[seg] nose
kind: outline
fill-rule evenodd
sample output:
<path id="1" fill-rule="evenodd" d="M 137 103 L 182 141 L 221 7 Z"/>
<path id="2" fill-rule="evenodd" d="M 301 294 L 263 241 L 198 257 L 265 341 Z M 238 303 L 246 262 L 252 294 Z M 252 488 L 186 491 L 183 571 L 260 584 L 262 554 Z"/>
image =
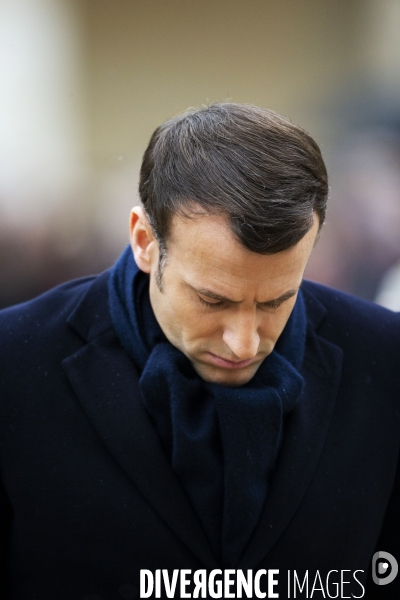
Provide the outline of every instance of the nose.
<path id="1" fill-rule="evenodd" d="M 256 317 L 254 313 L 250 314 L 240 314 L 232 315 L 232 320 L 224 326 L 223 340 L 235 356 L 236 360 L 248 360 L 255 357 L 259 349 L 260 339 L 257 329 Z M 229 357 L 224 357 L 228 359 Z"/>

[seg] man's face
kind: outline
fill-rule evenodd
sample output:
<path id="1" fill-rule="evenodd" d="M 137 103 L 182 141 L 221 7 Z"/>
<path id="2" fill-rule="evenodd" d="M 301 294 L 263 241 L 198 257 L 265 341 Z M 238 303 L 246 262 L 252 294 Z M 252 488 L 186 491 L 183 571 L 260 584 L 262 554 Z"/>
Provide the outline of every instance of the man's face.
<path id="1" fill-rule="evenodd" d="M 158 244 L 153 238 L 146 248 L 148 260 L 145 266 L 138 259 L 139 266 L 150 274 L 150 300 L 157 320 L 168 340 L 185 354 L 203 380 L 230 386 L 241 386 L 253 377 L 265 357 L 271 353 L 292 311 L 305 267 L 316 238 L 319 220 L 315 215 L 313 227 L 293 248 L 271 255 L 262 255 L 249 251 L 236 240 L 224 216 L 202 215 L 192 219 L 175 216 L 172 221 L 167 246 L 167 260 L 163 271 L 161 290 L 157 282 Z M 137 244 L 132 235 L 132 246 L 137 259 Z M 133 218 L 132 231 L 141 224 Z"/>

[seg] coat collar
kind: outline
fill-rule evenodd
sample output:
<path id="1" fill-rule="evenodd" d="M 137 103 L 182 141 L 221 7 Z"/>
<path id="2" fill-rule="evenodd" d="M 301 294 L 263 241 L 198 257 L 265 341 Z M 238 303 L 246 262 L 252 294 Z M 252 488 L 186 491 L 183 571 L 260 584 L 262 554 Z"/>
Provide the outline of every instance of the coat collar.
<path id="1" fill-rule="evenodd" d="M 107 271 L 96 278 L 68 318 L 68 323 L 86 343 L 81 349 L 63 361 L 63 368 L 83 408 L 110 452 L 123 470 L 165 522 L 208 569 L 217 568 L 217 562 L 199 522 L 163 451 L 159 439 L 139 397 L 138 374 L 136 367 L 120 344 L 113 329 L 109 312 L 107 283 L 109 275 Z M 239 563 L 239 568 L 255 568 L 266 555 L 285 530 L 303 498 L 315 471 L 325 440 L 339 387 L 342 356 L 341 349 L 320 336 L 317 331 L 324 320 L 327 310 L 304 284 L 303 289 L 306 305 L 308 327 L 307 342 L 302 371 L 305 382 L 304 390 L 285 427 L 283 443 L 262 515 Z"/>
<path id="2" fill-rule="evenodd" d="M 87 343 L 77 352 L 63 360 L 62 365 L 75 393 L 92 423 L 113 457 L 129 478 L 165 522 L 206 566 L 211 569 L 218 566 L 203 530 L 178 480 L 170 467 L 155 430 L 139 396 L 139 374 L 135 365 L 120 344 L 112 325 L 108 304 L 108 270 L 97 278 L 69 316 L 67 322 Z"/>

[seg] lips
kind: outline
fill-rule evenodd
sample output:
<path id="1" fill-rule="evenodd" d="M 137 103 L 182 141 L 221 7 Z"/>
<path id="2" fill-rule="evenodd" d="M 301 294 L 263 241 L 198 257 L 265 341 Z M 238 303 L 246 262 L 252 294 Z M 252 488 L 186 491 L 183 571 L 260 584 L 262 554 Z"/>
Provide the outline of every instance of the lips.
<path id="1" fill-rule="evenodd" d="M 242 361 L 233 361 L 225 359 L 214 354 L 208 351 L 208 355 L 212 363 L 220 367 L 227 369 L 238 369 L 246 367 L 252 363 L 256 362 L 254 358 L 249 359 Z"/>

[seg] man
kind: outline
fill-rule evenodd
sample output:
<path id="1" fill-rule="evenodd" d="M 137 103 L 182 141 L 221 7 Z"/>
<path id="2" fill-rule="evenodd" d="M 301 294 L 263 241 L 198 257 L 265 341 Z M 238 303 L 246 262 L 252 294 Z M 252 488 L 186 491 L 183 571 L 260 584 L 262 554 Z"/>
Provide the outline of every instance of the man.
<path id="1" fill-rule="evenodd" d="M 251 106 L 225 103 L 186 113 L 157 128 L 144 155 L 140 180 L 141 205 L 131 213 L 131 243 L 113 268 L 97 277 L 67 283 L 37 299 L 1 312 L 1 427 L 3 595 L 14 600 L 36 598 L 45 600 L 108 599 L 143 597 L 279 597 L 365 597 L 394 597 L 396 582 L 376 586 L 367 575 L 375 551 L 391 552 L 390 564 L 374 559 L 381 582 L 395 572 L 398 538 L 396 466 L 399 448 L 399 386 L 400 318 L 392 312 L 302 279 L 306 264 L 324 221 L 328 188 L 326 171 L 318 146 L 307 133 L 276 113 Z M 240 581 L 247 595 L 240 596 Z"/>

